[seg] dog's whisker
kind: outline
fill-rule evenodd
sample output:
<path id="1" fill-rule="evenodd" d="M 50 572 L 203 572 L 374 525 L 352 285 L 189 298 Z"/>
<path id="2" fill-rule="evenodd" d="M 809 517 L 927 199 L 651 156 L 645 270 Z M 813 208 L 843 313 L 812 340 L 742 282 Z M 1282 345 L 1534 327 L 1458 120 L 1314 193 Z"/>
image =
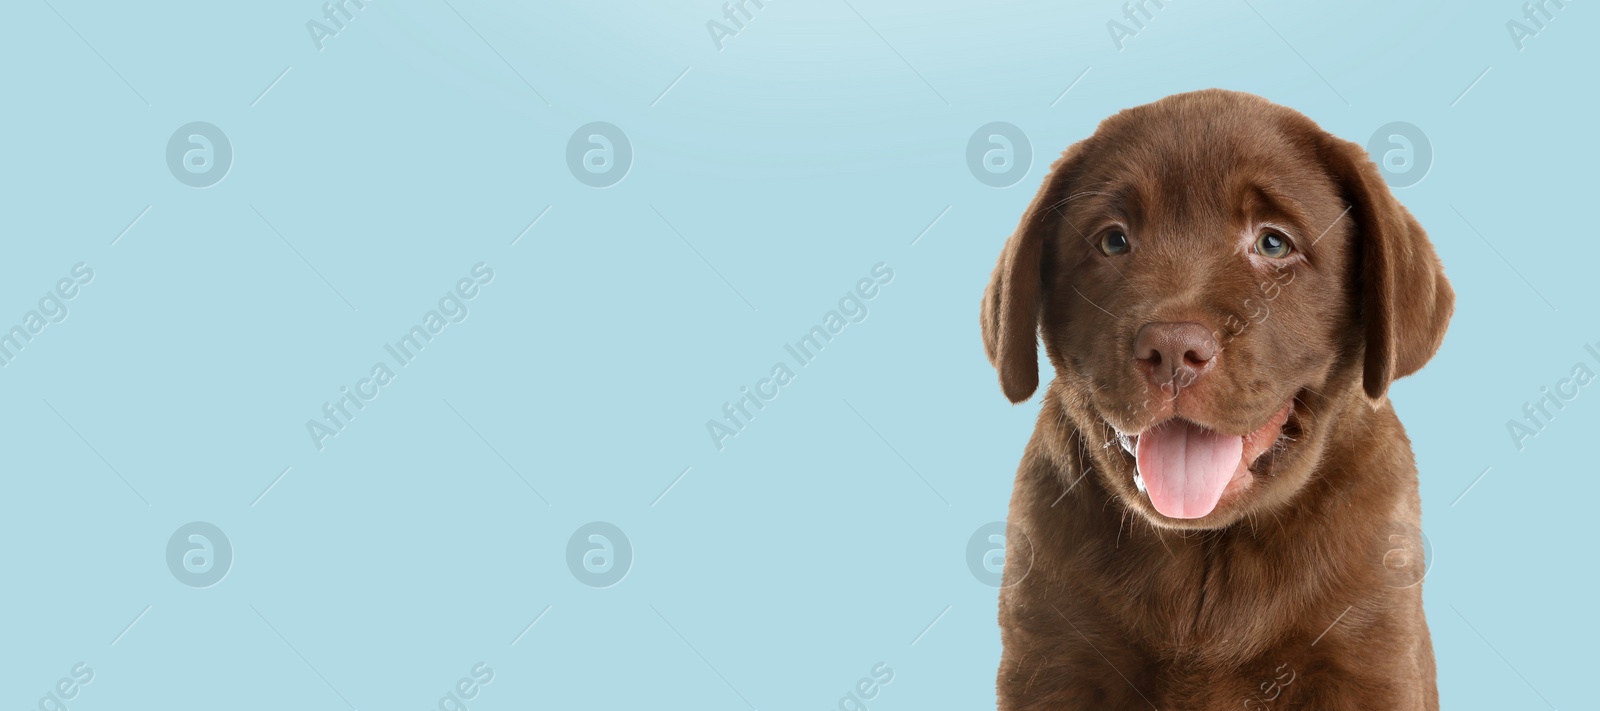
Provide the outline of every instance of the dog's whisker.
<path id="1" fill-rule="evenodd" d="M 1173 550 L 1167 544 L 1159 528 L 1147 522 L 1151 530 L 1162 547 L 1173 561 L 1177 562 L 1177 558 Z M 1186 531 L 1180 531 L 1180 538 L 1186 538 Z"/>
<path id="2" fill-rule="evenodd" d="M 1088 190 L 1082 190 L 1066 196 L 1049 205 L 1048 210 L 1054 211 L 1065 205 L 1069 202 L 1078 198 L 1093 195 L 1110 195 L 1102 191 Z M 1085 187 L 1092 188 L 1101 187 L 1109 184 L 1109 180 Z"/>
<path id="3" fill-rule="evenodd" d="M 1126 522 L 1128 511 L 1124 509 L 1118 525 L 1116 538 L 1114 544 L 1115 548 L 1120 549 L 1120 540 L 1123 526 Z"/>

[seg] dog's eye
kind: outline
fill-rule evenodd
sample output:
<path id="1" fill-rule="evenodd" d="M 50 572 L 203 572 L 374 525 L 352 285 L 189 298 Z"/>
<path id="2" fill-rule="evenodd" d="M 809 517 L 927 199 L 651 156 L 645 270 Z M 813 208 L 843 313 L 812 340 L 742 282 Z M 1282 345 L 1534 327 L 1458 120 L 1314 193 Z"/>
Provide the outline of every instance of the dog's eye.
<path id="1" fill-rule="evenodd" d="M 1287 238 L 1275 232 L 1268 231 L 1262 233 L 1255 242 L 1254 248 L 1257 253 L 1272 259 L 1282 259 L 1288 256 L 1292 250 Z"/>
<path id="2" fill-rule="evenodd" d="M 1100 241 L 1100 249 L 1105 255 L 1110 256 L 1120 255 L 1128 252 L 1130 248 L 1130 244 L 1126 235 L 1119 231 L 1112 231 L 1104 235 Z"/>

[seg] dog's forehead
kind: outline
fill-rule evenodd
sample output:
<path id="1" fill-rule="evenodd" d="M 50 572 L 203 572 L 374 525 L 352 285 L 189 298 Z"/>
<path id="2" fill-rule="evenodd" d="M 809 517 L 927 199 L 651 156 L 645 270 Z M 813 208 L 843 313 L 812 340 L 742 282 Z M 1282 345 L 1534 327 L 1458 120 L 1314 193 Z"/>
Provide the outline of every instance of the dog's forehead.
<path id="1" fill-rule="evenodd" d="M 1248 105 L 1165 106 L 1160 102 L 1123 113 L 1104 123 L 1089 140 L 1074 191 L 1097 196 L 1100 208 L 1188 218 L 1201 211 L 1222 215 L 1250 209 L 1313 210 L 1334 196 L 1334 187 L 1316 155 L 1306 128 L 1290 116 Z"/>
<path id="2" fill-rule="evenodd" d="M 1090 139 L 1096 149 L 1090 152 L 1090 170 L 1107 179 L 1120 176 L 1146 180 L 1218 181 L 1252 170 L 1288 170 L 1303 167 L 1313 156 L 1302 130 L 1281 116 L 1237 106 L 1222 106 L 1199 110 L 1188 108 L 1182 110 L 1164 109 L 1160 103 L 1140 107 L 1148 112 L 1128 111 L 1105 122 Z"/>

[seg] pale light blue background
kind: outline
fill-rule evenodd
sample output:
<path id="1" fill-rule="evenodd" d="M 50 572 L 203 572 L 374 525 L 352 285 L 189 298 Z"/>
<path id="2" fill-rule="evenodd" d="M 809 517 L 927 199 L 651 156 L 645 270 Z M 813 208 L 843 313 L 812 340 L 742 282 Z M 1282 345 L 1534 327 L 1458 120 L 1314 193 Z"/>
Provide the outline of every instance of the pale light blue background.
<path id="1" fill-rule="evenodd" d="M 470 708 L 829 709 L 880 661 L 896 672 L 871 709 L 992 708 L 999 647 L 995 592 L 967 572 L 967 537 L 1005 514 L 1012 476 L 1038 405 L 1007 405 L 980 349 L 975 306 L 999 248 L 1053 156 L 1112 112 L 1180 91 L 1216 86 L 1261 93 L 1360 143 L 1391 120 L 1422 127 L 1436 156 L 1425 181 L 1397 192 L 1429 230 L 1459 294 L 1457 317 L 1435 362 L 1391 391 L 1417 451 L 1434 566 L 1425 587 L 1445 708 L 1575 708 L 1592 704 L 1594 443 L 1600 395 L 1586 391 L 1520 453 L 1505 425 L 1600 342 L 1595 315 L 1593 5 L 1572 1 L 1519 53 L 1505 29 L 1518 4 L 1174 0 L 1119 52 L 1105 29 L 1120 4 L 773 0 L 719 53 L 704 25 L 723 13 L 715 0 L 562 4 L 444 0 L 374 0 L 319 53 L 303 25 L 323 13 L 315 2 L 163 4 L 25 0 L 4 9 L 0 325 L 9 330 L 75 262 L 88 261 L 97 277 L 0 375 L 4 451 L 0 705 L 28 709 L 80 660 L 97 672 L 70 708 L 430 708 L 479 661 L 497 673 Z M 880 260 L 895 269 L 864 323 L 852 325 L 721 453 L 703 429 Z M 319 454 L 303 429 L 479 260 L 497 273 L 470 308 Z M 597 590 L 578 583 L 564 561 L 567 536 L 591 520 L 612 521 L 630 537 L 636 562 L 620 585 Z M 623 128 L 637 157 L 620 185 L 593 190 L 568 173 L 564 148 L 575 127 L 598 119 Z M 995 120 L 1017 124 L 1033 142 L 1032 171 L 1014 187 L 990 189 L 967 172 L 964 146 L 975 128 Z M 228 577 L 205 590 L 178 584 L 162 559 L 168 536 L 196 519 L 226 531 L 236 556 Z M 206 190 L 179 184 L 164 164 L 168 136 L 191 120 L 221 126 L 236 153 L 228 177 Z"/>

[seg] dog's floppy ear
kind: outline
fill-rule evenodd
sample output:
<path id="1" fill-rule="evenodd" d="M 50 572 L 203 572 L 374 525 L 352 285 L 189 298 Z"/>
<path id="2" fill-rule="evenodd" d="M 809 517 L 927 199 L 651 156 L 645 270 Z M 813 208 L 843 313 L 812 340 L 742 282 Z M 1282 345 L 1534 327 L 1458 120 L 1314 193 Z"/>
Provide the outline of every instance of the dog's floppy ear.
<path id="1" fill-rule="evenodd" d="M 1365 149 L 1357 144 L 1330 137 L 1327 164 L 1340 184 L 1356 226 L 1356 242 L 1360 256 L 1358 301 L 1365 342 L 1363 389 L 1375 402 L 1382 399 L 1391 381 L 1419 371 L 1440 347 L 1453 311 L 1454 294 L 1438 257 L 1420 224 L 1393 195 Z"/>
<path id="2" fill-rule="evenodd" d="M 1036 391 L 1039 379 L 1037 356 L 1039 313 L 1043 297 L 1042 274 L 1045 240 L 1060 224 L 1058 209 L 1078 164 L 1082 142 L 1068 148 L 1054 164 L 1022 217 L 1016 230 L 1007 240 L 983 297 L 980 316 L 985 351 L 992 365 L 997 369 L 1003 393 L 1013 404 L 1025 401 Z"/>

